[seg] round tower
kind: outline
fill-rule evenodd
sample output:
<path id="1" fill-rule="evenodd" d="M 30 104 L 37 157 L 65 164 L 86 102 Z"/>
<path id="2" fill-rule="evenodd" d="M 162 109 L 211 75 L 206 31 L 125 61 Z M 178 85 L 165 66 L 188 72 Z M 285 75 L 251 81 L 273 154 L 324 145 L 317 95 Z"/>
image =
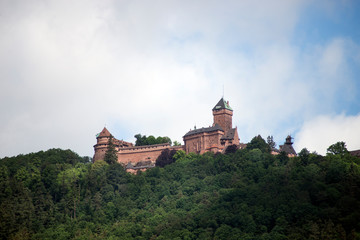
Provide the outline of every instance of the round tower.
<path id="1" fill-rule="evenodd" d="M 94 152 L 93 162 L 97 161 L 98 160 L 103 160 L 107 149 L 108 142 L 111 135 L 109 131 L 108 131 L 105 126 L 104 129 L 96 136 L 97 142 L 98 143 L 94 145 Z"/>

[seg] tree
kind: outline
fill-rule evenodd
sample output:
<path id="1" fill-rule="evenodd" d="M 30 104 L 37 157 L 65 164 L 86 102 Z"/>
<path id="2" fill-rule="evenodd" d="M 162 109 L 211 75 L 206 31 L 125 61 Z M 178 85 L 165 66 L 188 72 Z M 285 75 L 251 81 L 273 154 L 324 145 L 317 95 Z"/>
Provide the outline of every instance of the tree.
<path id="1" fill-rule="evenodd" d="M 227 146 L 226 151 L 225 149 L 225 154 L 234 153 L 237 151 L 238 147 L 236 144 L 231 145 Z"/>
<path id="2" fill-rule="evenodd" d="M 165 136 L 164 138 L 163 136 L 162 142 L 159 143 L 169 143 L 171 146 L 172 142 L 172 141 L 169 137 Z"/>
<path id="3" fill-rule="evenodd" d="M 346 147 L 346 146 L 345 142 L 341 141 L 342 142 L 338 142 L 329 146 L 327 150 L 327 153 L 332 155 L 336 155 L 341 154 L 339 155 L 343 156 L 349 153 Z"/>
<path id="4" fill-rule="evenodd" d="M 270 149 L 272 149 L 276 147 L 276 144 L 273 139 L 273 136 L 268 136 L 267 139 L 267 144 L 269 145 Z"/>
<path id="5" fill-rule="evenodd" d="M 173 157 L 175 161 L 181 158 L 184 158 L 186 156 L 186 152 L 183 150 L 180 150 L 176 151 L 176 152 Z"/>
<path id="6" fill-rule="evenodd" d="M 300 158 L 303 164 L 306 165 L 308 164 L 308 159 L 309 161 L 310 152 L 306 149 L 308 148 L 303 148 L 299 153 L 298 155 Z"/>
<path id="7" fill-rule="evenodd" d="M 165 166 L 174 162 L 175 162 L 174 155 L 176 154 L 176 150 L 171 150 L 171 151 L 167 148 L 163 150 L 159 156 L 156 161 L 156 166 L 164 167 Z"/>
<path id="8" fill-rule="evenodd" d="M 152 145 L 157 144 L 168 143 L 171 145 L 172 142 L 170 138 L 166 136 L 164 137 L 160 137 L 160 136 L 156 138 L 155 137 L 151 135 L 148 137 L 145 136 L 147 135 L 136 134 L 134 137 L 136 138 L 135 145 L 136 146 Z"/>
<path id="9" fill-rule="evenodd" d="M 108 141 L 108 145 L 107 150 L 105 154 L 104 161 L 108 163 L 108 164 L 112 164 L 116 163 L 118 158 L 117 157 L 117 152 L 115 148 L 115 146 L 113 142 L 113 137 L 111 134 Z"/>
<path id="10" fill-rule="evenodd" d="M 255 137 L 251 140 L 251 142 L 247 144 L 247 148 L 251 150 L 257 148 L 261 150 L 263 152 L 267 152 L 269 153 L 271 149 L 270 148 L 269 146 L 261 136 L 262 135 L 259 135 Z"/>
<path id="11" fill-rule="evenodd" d="M 175 140 L 173 143 L 174 146 L 181 146 L 181 143 Z"/>
<path id="12" fill-rule="evenodd" d="M 135 145 L 135 146 L 139 146 L 148 145 L 146 141 L 147 139 L 145 135 L 143 136 L 140 134 L 136 134 L 134 137 L 136 138 Z"/>
<path id="13" fill-rule="evenodd" d="M 159 136 L 157 139 L 153 136 L 151 135 L 147 138 L 146 142 L 147 144 L 145 145 L 152 145 L 157 144 L 163 139 L 159 139 Z"/>

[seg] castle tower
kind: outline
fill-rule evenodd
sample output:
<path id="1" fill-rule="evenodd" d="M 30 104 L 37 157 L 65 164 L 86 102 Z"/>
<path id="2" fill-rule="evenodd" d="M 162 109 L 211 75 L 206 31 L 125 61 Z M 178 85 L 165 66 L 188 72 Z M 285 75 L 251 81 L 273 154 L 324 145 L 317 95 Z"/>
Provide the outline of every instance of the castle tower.
<path id="1" fill-rule="evenodd" d="M 222 97 L 220 100 L 215 106 L 212 110 L 213 111 L 214 123 L 213 125 L 215 126 L 217 124 L 224 130 L 225 134 L 231 129 L 232 129 L 232 119 L 233 111 L 231 107 L 229 106 L 229 102 L 225 102 L 225 101 Z"/>
<path id="2" fill-rule="evenodd" d="M 289 156 L 287 157 L 292 157 L 297 156 L 297 154 L 293 147 L 292 146 L 293 142 L 292 141 L 292 137 L 289 135 L 288 135 L 284 144 L 285 145 L 281 145 L 279 146 L 280 148 L 280 152 L 284 152 Z"/>
<path id="3" fill-rule="evenodd" d="M 286 139 L 285 144 L 290 145 L 292 145 L 293 144 L 292 139 L 292 138 L 289 134 Z"/>
<path id="4" fill-rule="evenodd" d="M 94 153 L 93 162 L 94 162 L 98 160 L 103 160 L 106 152 L 109 139 L 111 135 L 111 134 L 104 126 L 104 129 L 96 136 L 97 142 L 97 143 L 94 147 L 95 155 Z"/>

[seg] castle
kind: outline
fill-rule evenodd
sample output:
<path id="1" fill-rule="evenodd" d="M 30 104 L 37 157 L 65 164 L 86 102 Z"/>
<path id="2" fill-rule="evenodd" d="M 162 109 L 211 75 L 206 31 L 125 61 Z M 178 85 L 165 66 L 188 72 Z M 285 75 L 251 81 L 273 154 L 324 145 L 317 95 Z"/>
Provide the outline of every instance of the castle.
<path id="1" fill-rule="evenodd" d="M 219 102 L 215 106 L 212 110 L 213 116 L 213 123 L 212 127 L 191 130 L 184 135 L 183 139 L 185 144 L 184 146 L 186 153 L 193 152 L 201 154 L 206 152 L 211 151 L 215 153 L 219 152 L 223 152 L 227 146 L 235 144 L 236 145 L 240 144 L 239 134 L 238 136 L 237 128 L 232 128 L 232 121 L 233 111 L 228 102 L 221 98 Z"/>
<path id="2" fill-rule="evenodd" d="M 235 145 L 239 145 L 240 141 L 237 129 L 232 127 L 232 121 L 233 111 L 228 102 L 221 98 L 212 110 L 213 116 L 213 125 L 210 127 L 191 130 L 183 136 L 184 145 L 180 146 L 170 146 L 170 143 L 141 146 L 135 146 L 131 143 L 113 138 L 113 142 L 117 152 L 118 162 L 123 164 L 128 172 L 135 172 L 138 170 L 145 170 L 154 167 L 156 160 L 163 150 L 167 149 L 172 150 L 183 150 L 187 153 L 193 152 L 201 154 L 210 151 L 215 153 L 220 152 L 224 152 L 227 146 L 235 144 Z M 95 153 L 93 159 L 94 162 L 98 160 L 103 160 L 107 149 L 111 134 L 105 127 L 97 136 L 97 142 L 94 146 Z"/>
<path id="3" fill-rule="evenodd" d="M 228 102 L 221 98 L 212 110 L 213 118 L 213 123 L 211 127 L 195 129 L 188 132 L 183 136 L 184 145 L 180 146 L 172 146 L 168 143 L 140 146 L 135 146 L 131 143 L 113 138 L 113 143 L 117 152 L 118 162 L 124 165 L 128 172 L 136 172 L 139 170 L 144 171 L 149 168 L 155 167 L 156 160 L 164 149 L 173 150 L 183 150 L 187 153 L 194 152 L 192 153 L 202 154 L 206 152 L 223 153 L 229 145 L 235 145 L 239 148 L 245 147 L 246 145 L 240 143 L 237 127 L 233 128 L 232 121 L 233 111 Z M 108 147 L 108 145 L 111 134 L 105 127 L 97 136 L 97 144 L 94 145 L 94 149 L 95 153 L 92 161 L 103 160 Z M 290 157 L 293 157 L 297 155 L 292 145 L 291 136 L 288 136 L 285 141 L 284 145 L 280 145 L 280 149 L 272 149 L 271 153 L 276 155 L 283 151 Z"/>

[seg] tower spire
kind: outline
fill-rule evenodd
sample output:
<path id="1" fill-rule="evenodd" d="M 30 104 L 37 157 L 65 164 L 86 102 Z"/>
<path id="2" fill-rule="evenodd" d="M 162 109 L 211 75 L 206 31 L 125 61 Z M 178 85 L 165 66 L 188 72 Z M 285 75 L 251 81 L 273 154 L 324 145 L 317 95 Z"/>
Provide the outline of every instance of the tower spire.
<path id="1" fill-rule="evenodd" d="M 224 83 L 223 86 L 223 91 L 222 98 L 224 98 Z"/>

